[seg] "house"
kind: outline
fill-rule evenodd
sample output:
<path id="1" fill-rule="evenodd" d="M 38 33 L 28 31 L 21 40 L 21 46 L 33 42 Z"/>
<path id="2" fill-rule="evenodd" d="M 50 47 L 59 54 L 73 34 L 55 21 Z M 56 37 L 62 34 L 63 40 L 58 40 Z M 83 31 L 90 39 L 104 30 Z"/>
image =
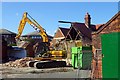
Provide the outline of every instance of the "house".
<path id="1" fill-rule="evenodd" d="M 92 38 L 91 33 L 97 31 L 101 26 L 102 25 L 104 24 L 101 24 L 97 25 L 99 24 L 95 25 L 91 24 L 91 18 L 88 12 L 87 15 L 86 13 L 84 20 L 85 18 L 85 23 L 74 22 L 72 23 L 71 24 L 70 30 L 68 32 L 66 38 L 66 40 L 73 40 L 71 41 L 81 40 L 82 46 L 88 46 L 92 44 Z"/>
<path id="2" fill-rule="evenodd" d="M 72 22 L 71 25 L 70 29 L 67 34 L 65 38 L 66 40 L 67 49 L 68 53 L 67 51 L 68 55 L 68 58 L 71 59 L 71 48 L 77 46 L 77 47 L 82 46 L 91 46 L 92 44 L 92 37 L 91 33 L 97 31 L 101 26 L 102 25 L 104 24 L 98 24 L 100 25 L 96 24 L 98 25 L 91 24 L 91 18 L 89 13 L 86 14 L 84 20 L 85 18 L 85 23 L 76 22 Z"/>
<path id="3" fill-rule="evenodd" d="M 92 62 L 93 66 L 92 73 L 94 75 L 91 75 L 95 78 L 102 78 L 102 74 L 103 75 L 102 73 L 105 73 L 104 70 L 106 70 L 107 67 L 107 72 L 110 72 L 110 69 L 114 67 L 116 69 L 117 69 L 116 64 L 114 64 L 114 62 L 118 61 L 117 60 L 117 57 L 114 57 L 118 55 L 118 53 L 110 53 L 111 49 L 112 51 L 113 49 L 109 47 L 108 46 L 116 46 L 117 45 L 108 45 L 110 44 L 104 45 L 107 43 L 109 43 L 109 42 L 110 41 L 113 40 L 113 39 L 110 40 L 108 38 L 108 36 L 109 34 L 114 33 L 120 32 L 120 11 L 112 17 L 109 21 L 100 27 L 97 31 L 93 32 L 92 33 L 92 48 L 93 46 L 92 50 L 94 58 L 93 58 Z M 103 50 L 104 49 L 106 50 L 107 49 L 108 54 L 107 52 L 106 54 L 104 59 L 101 57 L 104 57 L 102 54 L 103 51 L 105 50 Z M 108 35 L 104 37 L 104 39 L 109 41 L 104 41 L 105 42 L 107 42 L 103 44 L 102 44 L 102 40 L 103 42 L 102 38 L 103 35 Z M 115 72 L 116 70 L 114 70 L 114 72 L 115 73 L 110 73 L 110 76 L 108 77 L 112 77 L 111 74 L 115 74 L 118 72 Z M 101 45 L 107 46 L 108 47 L 104 48 L 102 48 L 103 46 Z M 110 43 L 113 44 L 115 43 L 111 42 Z M 105 66 L 108 65 L 110 66 L 104 67 Z M 118 48 L 116 50 L 114 47 L 115 51 L 118 49 Z M 113 38 L 114 38 L 114 37 L 112 34 Z M 103 55 L 104 54 L 105 54 L 104 52 Z M 112 60 L 113 58 L 114 60 Z M 111 62 L 113 61 L 113 63 Z M 118 47 L 118 44 L 117 46 Z M 105 65 L 104 64 L 105 62 Z"/>
<path id="4" fill-rule="evenodd" d="M 42 38 L 40 34 L 36 31 L 33 32 L 29 33 L 25 35 L 23 35 L 19 38 L 23 41 L 19 42 L 21 43 L 20 46 L 21 47 L 25 49 L 26 49 L 27 55 L 29 57 L 34 57 L 38 52 L 39 54 L 40 50 L 41 52 L 44 47 L 42 46 L 46 46 L 42 44 Z M 48 34 L 49 43 L 51 41 L 53 37 L 49 35 Z"/>
<path id="5" fill-rule="evenodd" d="M 19 38 L 22 40 L 32 39 L 33 40 L 36 42 L 42 42 L 42 38 L 40 34 L 38 33 L 40 32 L 35 31 L 30 33 L 29 33 L 25 35 L 23 35 Z M 53 37 L 49 35 L 48 34 L 49 41 L 51 41 Z"/>
<path id="6" fill-rule="evenodd" d="M 92 40 L 91 36 L 91 32 L 94 31 L 96 31 L 100 26 L 99 25 L 95 25 L 91 24 L 91 18 L 88 12 L 85 16 L 85 23 L 73 22 L 71 22 L 71 25 L 69 29 L 59 27 L 56 33 L 55 34 L 55 35 L 52 41 L 54 43 L 52 44 L 58 43 L 62 40 L 68 41 L 69 42 L 70 41 L 75 42 L 72 44 L 72 43 L 70 44 L 72 48 L 72 45 L 75 46 L 75 44 L 74 44 L 78 39 L 79 41 L 82 40 L 82 44 L 83 46 L 90 45 L 91 45 Z"/>
<path id="7" fill-rule="evenodd" d="M 0 47 L 0 63 L 8 61 L 8 56 L 7 51 L 8 53 L 7 48 L 8 50 L 7 41 L 5 41 L 4 37 L 0 36 L 0 44 L 1 42 Z"/>
<path id="8" fill-rule="evenodd" d="M 92 33 L 92 44 L 95 50 L 96 49 L 101 49 L 101 35 L 104 34 L 114 32 L 120 32 L 120 11 L 110 19 L 106 24 L 102 25 L 102 27 L 101 27 L 96 31 Z"/>
<path id="9" fill-rule="evenodd" d="M 6 29 L 0 29 L 0 36 L 4 37 L 5 41 L 7 41 L 7 44 L 15 44 L 16 43 L 15 39 L 16 33 L 10 31 Z"/>
<path id="10" fill-rule="evenodd" d="M 1 51 L 0 56 L 1 54 L 0 58 L 0 62 L 5 62 L 9 60 L 8 54 L 10 53 L 8 53 L 9 47 L 9 46 L 14 45 L 16 44 L 16 40 L 15 39 L 16 33 L 10 31 L 6 29 L 0 29 L 0 44 L 1 42 L 0 49 L 0 53 Z"/>
<path id="11" fill-rule="evenodd" d="M 91 18 L 89 13 L 88 12 L 85 16 L 85 21 L 84 23 L 76 22 L 70 22 L 71 24 L 70 28 L 65 31 L 66 30 L 64 27 L 64 29 L 60 27 L 61 28 L 58 28 L 57 32 L 56 32 L 54 37 L 52 41 L 53 41 L 54 45 L 56 41 L 57 45 L 58 43 L 57 48 L 58 49 L 66 50 L 67 52 L 67 58 L 68 60 L 71 59 L 71 48 L 77 46 L 77 47 L 80 46 L 91 46 L 92 44 L 92 37 L 91 33 L 96 31 L 101 28 L 103 24 L 96 24 L 98 25 L 91 24 Z M 65 36 L 64 34 L 65 32 Z"/>
<path id="12" fill-rule="evenodd" d="M 91 39 L 92 41 L 91 36 L 91 30 L 89 28 L 88 29 L 84 23 L 72 23 L 72 26 L 71 26 L 69 31 L 66 37 L 67 42 L 68 41 L 72 40 L 73 42 L 79 40 L 81 40 L 83 46 L 87 45 L 91 45 Z"/>
<path id="13" fill-rule="evenodd" d="M 51 40 L 52 46 L 56 46 L 55 47 L 58 51 L 59 49 L 63 50 L 64 48 L 63 49 L 64 45 L 63 46 L 65 39 L 65 38 L 69 30 L 69 28 L 65 28 L 59 27 L 56 32 L 52 41 Z"/>
<path id="14" fill-rule="evenodd" d="M 68 31 L 69 31 L 69 28 L 65 28 L 59 27 L 54 36 L 54 39 L 58 40 L 57 39 L 63 40 L 61 39 L 65 39 L 66 36 Z"/>

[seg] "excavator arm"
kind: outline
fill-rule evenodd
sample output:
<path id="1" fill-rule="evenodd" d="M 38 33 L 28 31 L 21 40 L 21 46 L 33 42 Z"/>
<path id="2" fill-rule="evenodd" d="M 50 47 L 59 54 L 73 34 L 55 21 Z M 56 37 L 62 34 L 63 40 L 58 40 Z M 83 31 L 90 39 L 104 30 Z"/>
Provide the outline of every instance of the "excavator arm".
<path id="1" fill-rule="evenodd" d="M 26 11 L 23 15 L 22 20 L 20 22 L 18 30 L 18 35 L 14 38 L 19 39 L 22 33 L 26 23 L 27 22 L 36 30 L 38 31 L 41 36 L 43 40 L 43 42 L 48 42 L 48 38 L 46 33 L 44 29 L 30 16 Z M 28 15 L 31 19 L 31 20 L 26 16 Z"/>
<path id="2" fill-rule="evenodd" d="M 15 38 L 19 40 L 20 37 L 23 31 L 26 24 L 27 23 L 31 25 L 34 29 L 38 31 L 41 36 L 43 41 L 41 42 L 34 43 L 36 44 L 32 46 L 34 50 L 36 58 L 37 57 L 39 57 L 37 56 L 42 57 L 46 57 L 46 56 L 50 59 L 52 59 L 51 56 L 56 58 L 56 57 L 60 56 L 58 57 L 63 57 L 64 55 L 64 51 L 49 51 L 49 46 L 48 37 L 45 30 L 43 30 L 45 29 L 41 27 L 27 12 L 26 11 L 23 15 L 22 20 L 20 22 L 18 29 L 18 34 Z M 44 58 L 42 59 L 46 59 L 48 58 Z"/>

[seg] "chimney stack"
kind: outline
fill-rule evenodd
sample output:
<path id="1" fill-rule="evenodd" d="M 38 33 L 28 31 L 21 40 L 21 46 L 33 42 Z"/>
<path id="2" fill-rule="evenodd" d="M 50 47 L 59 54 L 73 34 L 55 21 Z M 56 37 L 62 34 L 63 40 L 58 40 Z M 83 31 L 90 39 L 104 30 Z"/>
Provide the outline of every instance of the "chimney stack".
<path id="1" fill-rule="evenodd" d="M 84 20 L 85 18 L 85 23 L 88 28 L 90 28 L 91 20 L 91 18 L 88 12 L 87 11 L 87 15 L 86 13 Z"/>

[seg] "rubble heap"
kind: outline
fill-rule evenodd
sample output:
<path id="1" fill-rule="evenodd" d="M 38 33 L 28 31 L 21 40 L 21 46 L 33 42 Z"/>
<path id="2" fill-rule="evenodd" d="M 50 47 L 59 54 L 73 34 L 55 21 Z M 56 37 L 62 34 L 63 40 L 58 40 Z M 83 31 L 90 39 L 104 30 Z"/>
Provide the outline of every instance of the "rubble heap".
<path id="1" fill-rule="evenodd" d="M 28 67 L 26 63 L 26 62 L 34 60 L 34 58 L 28 57 L 24 57 L 26 58 L 22 58 L 14 61 L 10 61 L 7 63 L 3 64 L 3 66 L 16 67 Z"/>

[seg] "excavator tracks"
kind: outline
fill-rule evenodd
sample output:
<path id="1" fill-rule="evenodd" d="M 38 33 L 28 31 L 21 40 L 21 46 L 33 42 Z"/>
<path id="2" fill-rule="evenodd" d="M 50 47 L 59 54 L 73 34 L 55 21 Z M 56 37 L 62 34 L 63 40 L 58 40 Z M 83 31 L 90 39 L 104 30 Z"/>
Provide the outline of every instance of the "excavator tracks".
<path id="1" fill-rule="evenodd" d="M 63 67 L 66 67 L 66 61 L 58 61 L 53 60 L 49 61 L 31 61 L 27 62 L 27 66 L 32 67 L 34 67 L 38 69 L 49 68 Z"/>

